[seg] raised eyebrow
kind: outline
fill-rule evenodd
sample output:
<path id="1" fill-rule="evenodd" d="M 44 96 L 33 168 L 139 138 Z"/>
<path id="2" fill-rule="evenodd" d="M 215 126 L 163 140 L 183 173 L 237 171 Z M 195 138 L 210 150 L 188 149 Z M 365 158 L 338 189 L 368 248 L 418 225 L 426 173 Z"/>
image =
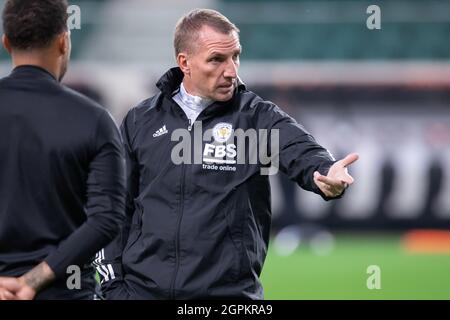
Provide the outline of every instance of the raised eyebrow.
<path id="1" fill-rule="evenodd" d="M 226 57 L 226 54 L 221 53 L 216 51 L 214 51 L 209 54 L 209 57 L 217 56 L 218 57 Z M 241 54 L 242 52 L 242 48 L 240 45 L 239 49 L 234 50 L 233 53 L 234 54 Z"/>
<path id="2" fill-rule="evenodd" d="M 216 52 L 215 51 L 213 52 L 208 56 L 211 57 L 215 56 L 218 57 L 223 57 L 227 56 L 222 53 Z"/>

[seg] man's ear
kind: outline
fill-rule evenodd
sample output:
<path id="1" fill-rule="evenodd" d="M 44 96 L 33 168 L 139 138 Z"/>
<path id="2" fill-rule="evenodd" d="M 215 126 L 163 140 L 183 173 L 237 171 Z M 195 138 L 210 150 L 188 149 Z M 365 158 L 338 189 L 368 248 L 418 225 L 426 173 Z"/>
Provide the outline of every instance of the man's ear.
<path id="1" fill-rule="evenodd" d="M 8 53 L 11 54 L 12 50 L 9 40 L 4 33 L 2 37 L 2 42 L 3 46 Z"/>
<path id="2" fill-rule="evenodd" d="M 179 53 L 177 56 L 177 63 L 182 72 L 186 75 L 190 75 L 190 68 L 188 59 L 188 55 L 185 53 Z"/>
<path id="3" fill-rule="evenodd" d="M 68 31 L 61 33 L 58 37 L 58 47 L 61 55 L 66 55 L 66 54 L 70 49 L 70 36 L 69 31 Z"/>

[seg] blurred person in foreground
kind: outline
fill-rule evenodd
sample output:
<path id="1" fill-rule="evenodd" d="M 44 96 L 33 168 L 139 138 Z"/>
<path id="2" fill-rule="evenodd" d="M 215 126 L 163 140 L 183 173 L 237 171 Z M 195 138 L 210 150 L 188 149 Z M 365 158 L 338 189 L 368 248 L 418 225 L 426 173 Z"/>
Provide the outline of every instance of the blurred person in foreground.
<path id="1" fill-rule="evenodd" d="M 67 16 L 67 0 L 7 0 L 2 14 L 4 33 L 2 40 L 5 48 L 11 55 L 14 68 L 10 75 L 0 80 L 0 299 L 94 299 L 95 269 L 89 264 L 96 252 L 106 245 L 116 236 L 123 218 L 125 195 L 125 171 L 120 133 L 108 112 L 93 101 L 59 84 L 66 71 L 71 49 L 70 35 L 66 24 Z M 69 287 L 67 283 L 72 273 L 80 278 L 72 280 L 74 287 Z"/>
<path id="2" fill-rule="evenodd" d="M 127 114 L 121 128 L 126 150 L 127 168 L 127 221 L 119 237 L 104 249 L 102 263 L 98 270 L 102 278 L 102 289 L 107 299 L 209 299 L 222 298 L 263 299 L 263 291 L 260 276 L 268 248 L 271 219 L 270 186 L 267 174 L 262 174 L 262 169 L 267 163 L 249 161 L 256 145 L 260 149 L 272 142 L 272 136 L 265 142 L 252 140 L 243 150 L 237 148 L 234 134 L 246 132 L 250 135 L 261 130 L 278 133 L 279 147 L 271 156 L 278 155 L 279 169 L 302 187 L 320 195 L 326 200 L 340 197 L 353 180 L 346 168 L 358 159 L 358 154 L 351 154 L 337 162 L 326 149 L 320 146 L 305 129 L 273 103 L 265 101 L 249 90 L 238 76 L 239 58 L 241 51 L 238 28 L 219 12 L 199 8 L 182 17 L 176 26 L 174 44 L 178 67 L 169 70 L 157 83 L 160 93 L 144 101 Z M 193 142 L 184 146 L 184 140 Z"/>

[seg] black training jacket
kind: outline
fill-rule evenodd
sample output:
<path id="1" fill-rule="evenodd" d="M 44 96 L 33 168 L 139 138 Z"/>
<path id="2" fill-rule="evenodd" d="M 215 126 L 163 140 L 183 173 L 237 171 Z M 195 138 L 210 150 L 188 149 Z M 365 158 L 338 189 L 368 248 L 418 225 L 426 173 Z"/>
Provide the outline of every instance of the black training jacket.
<path id="1" fill-rule="evenodd" d="M 84 264 L 89 262 L 96 252 L 111 241 L 116 236 L 124 216 L 125 190 L 125 168 L 123 147 L 119 131 L 108 112 L 89 99 L 63 86 L 46 70 L 35 66 L 19 66 L 8 76 L 0 80 L 0 276 L 10 275 L 18 277 L 45 259 L 62 284 L 69 265 L 77 265 L 83 270 Z"/>
<path id="2" fill-rule="evenodd" d="M 270 186 L 268 176 L 261 174 L 262 163 L 233 163 L 240 155 L 227 146 L 235 142 L 232 138 L 223 143 L 232 131 L 254 129 L 279 129 L 279 169 L 305 189 L 318 193 L 325 198 L 313 182 L 313 173 L 316 169 L 324 175 L 335 161 L 329 152 L 318 144 L 305 129 L 273 103 L 263 100 L 239 82 L 234 95 L 230 101 L 213 103 L 200 114 L 195 124 L 190 124 L 185 114 L 172 98 L 179 88 L 183 75 L 179 68 L 172 68 L 156 83 L 161 92 L 130 111 L 124 120 L 121 129 L 126 148 L 128 187 L 127 214 L 128 224 L 124 227 L 120 237 L 105 249 L 101 266 L 98 270 L 102 277 L 102 286 L 107 299 L 182 299 L 205 298 L 238 298 L 263 299 L 263 290 L 259 278 L 267 252 L 271 219 Z M 204 130 L 212 129 L 212 137 L 198 145 L 200 162 L 174 163 L 172 153 L 187 154 L 179 150 L 180 139 L 176 139 L 176 129 L 188 129 L 179 134 L 192 138 L 192 159 L 195 152 L 195 127 L 200 121 Z M 249 147 L 245 156 L 249 159 Z M 222 143 L 226 148 L 216 147 Z M 223 150 L 229 154 L 223 157 Z"/>

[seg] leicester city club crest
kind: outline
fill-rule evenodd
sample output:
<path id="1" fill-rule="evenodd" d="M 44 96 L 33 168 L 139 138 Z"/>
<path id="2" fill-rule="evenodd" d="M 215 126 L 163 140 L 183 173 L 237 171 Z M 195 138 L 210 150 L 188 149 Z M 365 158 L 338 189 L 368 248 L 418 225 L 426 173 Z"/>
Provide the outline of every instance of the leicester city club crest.
<path id="1" fill-rule="evenodd" d="M 213 136 L 216 142 L 223 143 L 227 141 L 230 137 L 232 135 L 233 131 L 232 125 L 228 123 L 221 122 L 221 123 L 216 124 L 213 129 Z"/>

